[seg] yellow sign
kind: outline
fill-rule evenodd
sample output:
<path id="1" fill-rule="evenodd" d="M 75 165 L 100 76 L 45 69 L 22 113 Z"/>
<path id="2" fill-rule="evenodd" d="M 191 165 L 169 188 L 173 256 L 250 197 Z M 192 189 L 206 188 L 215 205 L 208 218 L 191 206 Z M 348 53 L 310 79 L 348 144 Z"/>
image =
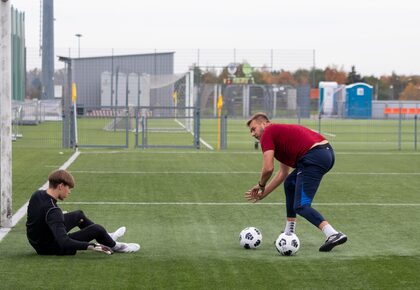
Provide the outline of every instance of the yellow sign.
<path id="1" fill-rule="evenodd" d="M 73 82 L 72 85 L 72 92 L 71 97 L 72 95 L 72 101 L 73 103 L 76 102 L 77 96 L 77 92 L 76 83 Z"/>
<path id="2" fill-rule="evenodd" d="M 174 103 L 175 104 L 177 104 L 177 91 L 174 91 L 172 95 Z"/>
<path id="3" fill-rule="evenodd" d="M 233 78 L 233 83 L 236 84 L 253 84 L 254 82 L 253 78 L 251 77 L 236 77 L 238 78 Z"/>

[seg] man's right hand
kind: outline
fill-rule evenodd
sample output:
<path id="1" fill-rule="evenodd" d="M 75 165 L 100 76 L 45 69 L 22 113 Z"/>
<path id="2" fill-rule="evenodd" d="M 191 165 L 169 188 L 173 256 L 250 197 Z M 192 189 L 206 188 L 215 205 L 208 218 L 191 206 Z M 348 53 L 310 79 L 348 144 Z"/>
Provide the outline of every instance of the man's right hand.
<path id="1" fill-rule="evenodd" d="M 100 252 L 110 255 L 113 253 L 112 249 L 104 245 L 96 243 L 91 243 L 88 247 L 89 250 Z"/>
<path id="2" fill-rule="evenodd" d="M 254 202 L 254 203 L 260 200 L 265 197 L 264 194 L 264 187 L 262 188 L 258 185 L 256 185 L 245 193 L 245 198 L 249 201 Z"/>

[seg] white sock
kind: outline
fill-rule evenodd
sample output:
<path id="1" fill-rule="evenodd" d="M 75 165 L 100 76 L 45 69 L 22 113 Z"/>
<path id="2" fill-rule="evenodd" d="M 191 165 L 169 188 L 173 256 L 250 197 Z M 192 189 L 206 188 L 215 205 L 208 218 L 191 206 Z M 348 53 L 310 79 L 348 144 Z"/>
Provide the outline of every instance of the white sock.
<path id="1" fill-rule="evenodd" d="M 330 237 L 330 236 L 338 233 L 330 224 L 328 224 L 322 228 L 323 233 L 325 234 L 327 238 Z"/>
<path id="2" fill-rule="evenodd" d="M 286 224 L 284 231 L 285 234 L 295 233 L 296 225 L 296 221 L 287 221 Z"/>

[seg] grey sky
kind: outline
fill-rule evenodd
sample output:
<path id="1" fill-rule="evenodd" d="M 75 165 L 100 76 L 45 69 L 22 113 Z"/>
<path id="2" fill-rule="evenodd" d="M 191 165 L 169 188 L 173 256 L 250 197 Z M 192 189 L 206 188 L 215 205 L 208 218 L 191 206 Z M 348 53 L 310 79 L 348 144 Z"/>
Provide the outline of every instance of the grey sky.
<path id="1" fill-rule="evenodd" d="M 316 51 L 316 65 L 320 69 L 332 64 L 349 71 L 353 64 L 361 74 L 388 75 L 394 71 L 399 74 L 420 74 L 420 38 L 418 31 L 420 24 L 420 2 L 405 0 L 394 1 L 366 0 L 341 1 L 337 0 L 244 0 L 240 1 L 224 0 L 180 0 L 176 1 L 164 0 L 143 1 L 131 0 L 54 0 L 55 19 L 55 41 L 56 53 L 76 54 L 78 42 L 74 34 L 79 33 L 83 35 L 81 39 L 81 51 L 104 55 L 103 50 L 108 52 L 113 48 L 117 51 L 153 50 L 196 49 L 299 49 Z M 37 57 L 39 42 L 39 0 L 11 0 L 12 5 L 25 13 L 26 19 L 26 36 L 28 51 L 28 62 Z"/>

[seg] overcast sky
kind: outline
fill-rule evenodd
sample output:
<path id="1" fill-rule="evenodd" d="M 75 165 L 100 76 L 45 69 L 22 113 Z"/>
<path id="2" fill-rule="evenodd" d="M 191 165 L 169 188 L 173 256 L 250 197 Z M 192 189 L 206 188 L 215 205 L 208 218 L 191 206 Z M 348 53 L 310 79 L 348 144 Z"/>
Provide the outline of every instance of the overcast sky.
<path id="1" fill-rule="evenodd" d="M 402 0 L 395 1 L 383 0 L 248 0 L 235 1 L 231 0 L 155 0 L 149 1 L 127 0 L 54 0 L 55 24 L 55 40 L 56 54 L 76 55 L 78 47 L 77 32 L 83 35 L 80 39 L 81 55 L 104 55 L 114 49 L 116 53 L 129 51 L 137 54 L 145 50 L 204 49 L 222 49 L 226 50 L 255 49 L 267 50 L 274 49 L 303 51 L 311 57 L 311 51 L 315 50 L 315 61 L 318 68 L 334 65 L 348 71 L 355 65 L 358 72 L 364 75 L 389 75 L 394 71 L 398 74 L 420 74 L 420 1 Z M 10 0 L 12 5 L 26 14 L 26 45 L 28 49 L 28 63 L 39 56 L 40 0 Z"/>

